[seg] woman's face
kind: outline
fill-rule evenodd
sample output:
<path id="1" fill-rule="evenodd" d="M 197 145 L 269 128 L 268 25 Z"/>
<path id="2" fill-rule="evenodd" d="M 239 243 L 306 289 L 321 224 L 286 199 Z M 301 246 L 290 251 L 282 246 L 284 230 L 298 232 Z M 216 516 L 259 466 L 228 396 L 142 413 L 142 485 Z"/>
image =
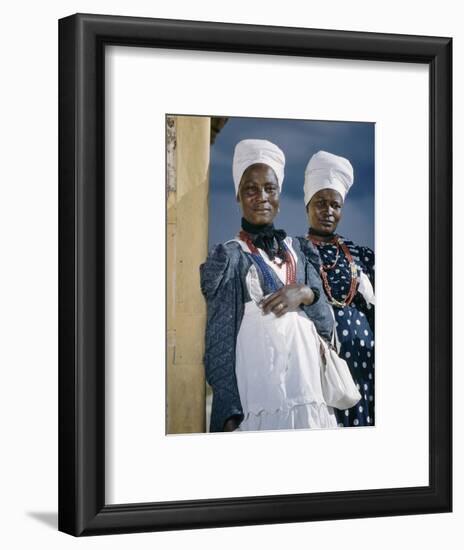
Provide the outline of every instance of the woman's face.
<path id="1" fill-rule="evenodd" d="M 248 167 L 243 174 L 240 184 L 237 199 L 241 206 L 243 217 L 250 223 L 257 225 L 271 224 L 278 212 L 279 206 L 279 187 L 277 178 L 275 173 L 267 164 L 255 164 Z"/>
<path id="2" fill-rule="evenodd" d="M 342 215 L 343 200 L 340 194 L 336 191 L 332 189 L 324 189 L 317 192 L 312 198 L 307 207 L 307 213 L 310 227 L 323 235 L 330 235 L 335 232 Z"/>

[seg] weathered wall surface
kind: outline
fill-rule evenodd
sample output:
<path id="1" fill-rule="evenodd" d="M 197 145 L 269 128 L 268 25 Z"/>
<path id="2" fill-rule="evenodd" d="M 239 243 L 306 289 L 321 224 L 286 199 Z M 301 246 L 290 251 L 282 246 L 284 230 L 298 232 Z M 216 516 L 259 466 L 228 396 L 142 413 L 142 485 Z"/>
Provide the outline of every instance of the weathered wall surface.
<path id="1" fill-rule="evenodd" d="M 196 433 L 205 431 L 205 383 L 203 361 L 206 314 L 205 302 L 200 290 L 199 267 L 207 255 L 208 219 L 208 176 L 210 148 L 210 117 L 189 117 L 175 116 L 167 119 L 167 337 L 167 433 Z"/>

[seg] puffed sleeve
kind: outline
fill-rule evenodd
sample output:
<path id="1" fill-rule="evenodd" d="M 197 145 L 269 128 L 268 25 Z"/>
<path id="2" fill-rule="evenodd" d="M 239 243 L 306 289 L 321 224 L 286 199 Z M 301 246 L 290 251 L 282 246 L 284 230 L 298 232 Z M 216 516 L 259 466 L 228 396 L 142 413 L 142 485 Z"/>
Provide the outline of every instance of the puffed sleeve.
<path id="1" fill-rule="evenodd" d="M 371 293 L 375 292 L 375 254 L 369 247 L 359 246 L 358 249 L 359 263 L 363 272 L 368 278 L 372 286 Z M 355 302 L 358 308 L 365 313 L 373 334 L 375 331 L 375 306 L 366 299 L 366 293 L 358 292 L 355 298 Z"/>
<path id="2" fill-rule="evenodd" d="M 235 417 L 240 423 L 243 419 L 243 412 L 239 395 L 235 371 L 235 350 L 238 331 L 243 316 L 244 304 L 244 299 L 239 266 L 241 258 L 238 248 L 233 242 L 227 245 L 217 245 L 211 250 L 205 263 L 200 266 L 201 289 L 207 304 L 207 319 L 205 339 L 205 352 L 204 361 L 206 378 L 213 391 L 213 396 L 210 431 L 215 432 L 222 431 L 227 418 Z"/>
<path id="3" fill-rule="evenodd" d="M 302 308 L 308 317 L 313 321 L 317 331 L 326 341 L 331 341 L 332 335 L 334 328 L 334 319 L 331 307 L 328 302 L 324 291 L 322 287 L 322 282 L 319 273 L 320 258 L 317 252 L 312 245 L 304 237 L 299 237 L 297 240 L 305 266 L 305 284 L 311 288 L 318 298 L 309 306 L 303 305 Z"/>
<path id="4" fill-rule="evenodd" d="M 359 247 L 359 259 L 362 266 L 363 270 L 369 278 L 370 282 L 375 290 L 375 255 L 373 251 L 368 247 L 361 246 L 363 247 Z"/>

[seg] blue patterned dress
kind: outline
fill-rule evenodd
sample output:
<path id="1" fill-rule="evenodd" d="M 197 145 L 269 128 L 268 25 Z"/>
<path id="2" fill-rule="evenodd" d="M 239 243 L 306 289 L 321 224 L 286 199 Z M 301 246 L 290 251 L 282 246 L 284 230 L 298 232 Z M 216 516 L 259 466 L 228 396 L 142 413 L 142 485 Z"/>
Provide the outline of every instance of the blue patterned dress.
<path id="1" fill-rule="evenodd" d="M 243 420 L 243 410 L 236 377 L 236 354 L 237 340 L 244 316 L 246 306 L 252 299 L 248 291 L 247 276 L 252 267 L 257 266 L 251 254 L 245 252 L 238 242 L 231 241 L 213 247 L 206 261 L 200 268 L 201 288 L 207 304 L 207 322 L 205 336 L 205 355 L 204 360 L 206 377 L 213 390 L 213 397 L 210 428 L 212 432 L 223 431 L 225 421 L 232 417 Z M 314 324 L 319 334 L 328 341 L 332 333 L 333 323 L 331 309 L 324 295 L 318 269 L 319 258 L 313 246 L 303 239 L 304 250 L 299 246 L 301 239 L 291 243 L 298 258 L 296 266 L 296 281 L 312 288 L 319 298 L 309 306 L 300 306 L 302 310 Z M 275 288 L 269 288 L 263 276 L 259 281 L 264 295 L 273 292 Z M 272 274 L 273 281 L 279 289 L 283 284 L 276 274 Z M 260 269 L 256 269 L 260 277 Z"/>
<path id="2" fill-rule="evenodd" d="M 361 394 L 361 401 L 352 408 L 345 410 L 336 410 L 338 425 L 347 427 L 356 426 L 373 426 L 375 422 L 375 391 L 374 306 L 368 302 L 359 290 L 359 285 L 353 301 L 346 307 L 338 307 L 333 304 L 338 339 L 340 344 L 339 355 L 347 362 L 354 380 Z M 342 303 L 349 291 L 351 280 L 351 273 L 349 263 L 340 247 L 338 260 L 333 269 L 326 270 L 327 276 L 333 298 Z M 359 279 L 362 271 L 366 275 L 374 288 L 375 254 L 369 247 L 356 246 L 353 242 L 340 237 L 349 250 L 356 265 Z M 320 242 L 317 246 L 322 263 L 327 266 L 334 263 L 337 252 L 337 245 Z"/>

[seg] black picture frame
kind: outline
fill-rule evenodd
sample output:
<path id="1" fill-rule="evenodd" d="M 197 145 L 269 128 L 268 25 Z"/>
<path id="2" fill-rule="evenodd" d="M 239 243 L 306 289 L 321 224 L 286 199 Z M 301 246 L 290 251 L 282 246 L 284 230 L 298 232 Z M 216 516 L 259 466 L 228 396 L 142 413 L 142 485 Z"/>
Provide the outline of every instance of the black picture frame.
<path id="1" fill-rule="evenodd" d="M 452 420 L 451 416 L 452 306 L 451 284 L 452 269 L 452 39 L 446 38 L 322 30 L 78 14 L 59 20 L 59 530 L 76 536 L 162 530 L 446 512 L 452 510 Z M 430 133 L 429 197 L 430 201 L 429 280 L 430 313 L 429 328 L 429 485 L 417 487 L 203 500 L 105 505 L 105 284 L 104 63 L 104 48 L 109 45 L 348 59 L 423 63 L 428 65 L 430 77 L 429 129 Z"/>

